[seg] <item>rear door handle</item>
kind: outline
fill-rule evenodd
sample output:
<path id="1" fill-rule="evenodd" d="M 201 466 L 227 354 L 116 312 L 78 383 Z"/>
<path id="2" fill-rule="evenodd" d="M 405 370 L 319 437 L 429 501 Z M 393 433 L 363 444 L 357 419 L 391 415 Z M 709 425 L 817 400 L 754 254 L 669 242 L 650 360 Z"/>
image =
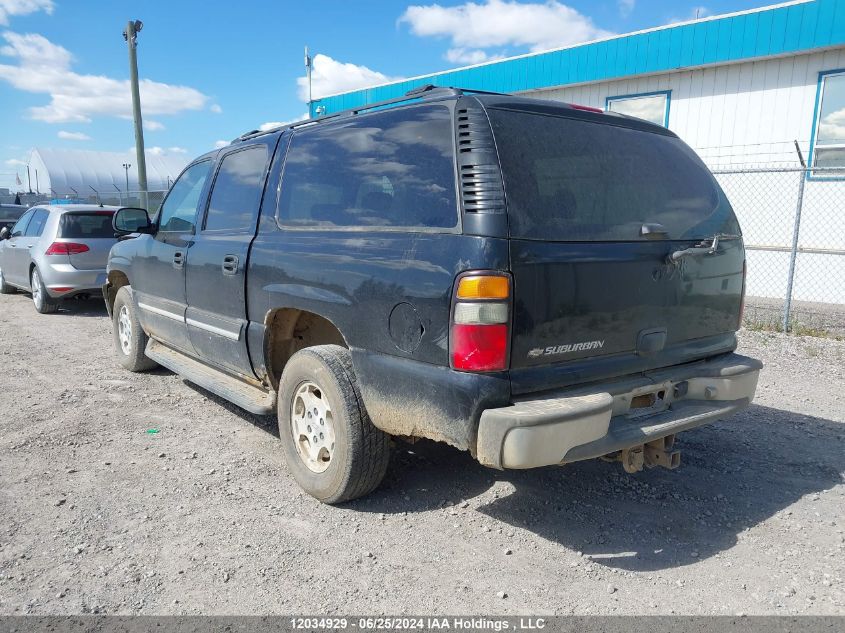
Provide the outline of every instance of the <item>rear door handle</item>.
<path id="1" fill-rule="evenodd" d="M 182 252 L 178 251 L 173 254 L 173 267 L 177 269 L 182 269 L 184 264 L 184 255 Z"/>
<path id="2" fill-rule="evenodd" d="M 222 271 L 224 275 L 232 276 L 237 274 L 239 267 L 239 260 L 238 256 L 234 255 L 226 255 L 223 260 L 222 267 Z"/>

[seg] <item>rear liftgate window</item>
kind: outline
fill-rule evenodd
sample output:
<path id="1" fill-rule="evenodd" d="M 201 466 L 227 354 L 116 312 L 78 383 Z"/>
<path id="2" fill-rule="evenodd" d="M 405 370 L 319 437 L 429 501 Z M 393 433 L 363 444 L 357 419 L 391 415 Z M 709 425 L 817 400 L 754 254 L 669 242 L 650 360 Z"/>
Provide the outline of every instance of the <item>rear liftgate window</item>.
<path id="1" fill-rule="evenodd" d="M 108 238 L 114 238 L 114 230 L 112 226 L 112 220 L 113 212 L 99 212 L 66 214 L 62 216 L 59 233 L 59 237 L 79 239 Z"/>
<path id="2" fill-rule="evenodd" d="M 436 105 L 390 110 L 351 119 L 342 123 L 322 125 L 298 131 L 292 140 L 285 163 L 279 206 L 279 220 L 283 225 L 305 227 L 351 227 L 382 228 L 397 227 L 452 228 L 457 225 L 457 208 L 452 124 L 450 111 L 446 106 Z"/>
<path id="3" fill-rule="evenodd" d="M 647 239 L 640 234 L 643 224 L 660 224 L 668 239 L 696 239 L 713 236 L 716 232 L 739 233 L 732 210 L 708 170 L 690 148 L 677 138 L 618 126 L 560 117 L 491 109 L 490 116 L 501 160 L 506 189 L 511 237 L 555 241 L 623 241 Z"/>

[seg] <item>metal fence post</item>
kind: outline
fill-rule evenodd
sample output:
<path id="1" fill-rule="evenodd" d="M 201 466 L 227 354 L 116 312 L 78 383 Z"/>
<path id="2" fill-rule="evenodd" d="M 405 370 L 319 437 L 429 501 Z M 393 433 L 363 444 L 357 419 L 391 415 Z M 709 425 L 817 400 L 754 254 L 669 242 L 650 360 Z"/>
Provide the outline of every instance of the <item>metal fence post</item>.
<path id="1" fill-rule="evenodd" d="M 797 204 L 795 214 L 792 241 L 790 253 L 788 279 L 784 309 L 783 322 L 783 329 L 784 333 L 789 332 L 789 327 L 795 271 L 798 251 L 799 237 L 805 185 L 806 179 L 808 175 L 806 171 L 800 171 L 800 175 Z"/>

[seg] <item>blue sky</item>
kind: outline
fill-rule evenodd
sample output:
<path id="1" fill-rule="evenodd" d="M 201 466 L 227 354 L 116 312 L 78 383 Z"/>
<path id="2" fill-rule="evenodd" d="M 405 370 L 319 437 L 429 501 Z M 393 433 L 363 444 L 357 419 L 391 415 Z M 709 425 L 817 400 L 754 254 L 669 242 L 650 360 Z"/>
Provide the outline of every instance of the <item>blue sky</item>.
<path id="1" fill-rule="evenodd" d="M 193 0 L 0 0 L 0 187 L 13 187 L 16 171 L 26 183 L 24 162 L 30 148 L 39 146 L 128 152 L 134 145 L 127 77 L 127 49 L 121 34 L 129 18 L 144 20 L 138 48 L 146 147 L 157 152 L 183 155 L 186 160 L 265 123 L 290 121 L 303 116 L 303 45 L 308 44 L 315 59 L 314 88 L 317 96 L 515 54 L 556 47 L 694 18 L 754 8 L 771 3 L 749 0 L 662 1 L 654 0 L 494 0 L 415 2 L 377 0 L 298 2 L 279 0 L 243 0 L 223 3 Z"/>

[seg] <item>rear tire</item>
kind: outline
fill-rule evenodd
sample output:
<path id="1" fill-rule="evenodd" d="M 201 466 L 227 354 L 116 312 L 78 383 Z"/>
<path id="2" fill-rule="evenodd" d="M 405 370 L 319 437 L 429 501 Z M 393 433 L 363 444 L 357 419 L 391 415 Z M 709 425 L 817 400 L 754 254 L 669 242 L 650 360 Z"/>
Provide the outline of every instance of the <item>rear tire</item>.
<path id="1" fill-rule="evenodd" d="M 159 364 L 145 356 L 145 349 L 149 338 L 143 330 L 137 318 L 130 288 L 124 285 L 117 291 L 112 312 L 113 318 L 113 337 L 116 354 L 119 362 L 124 368 L 132 372 L 142 372 L 156 368 Z"/>
<path id="2" fill-rule="evenodd" d="M 58 309 L 58 303 L 50 297 L 40 275 L 37 267 L 33 267 L 30 277 L 30 286 L 34 305 L 37 312 L 41 314 L 48 314 L 55 313 Z"/>
<path id="3" fill-rule="evenodd" d="M 280 437 L 288 466 L 295 480 L 307 493 L 324 503 L 337 504 L 367 495 L 382 482 L 389 460 L 389 436 L 373 425 L 364 407 L 348 350 L 338 345 L 323 345 L 304 349 L 296 353 L 285 366 L 279 386 L 277 411 Z"/>
<path id="4" fill-rule="evenodd" d="M 4 278 L 2 269 L 0 269 L 0 294 L 13 294 L 17 291 L 14 287 L 6 283 Z"/>

